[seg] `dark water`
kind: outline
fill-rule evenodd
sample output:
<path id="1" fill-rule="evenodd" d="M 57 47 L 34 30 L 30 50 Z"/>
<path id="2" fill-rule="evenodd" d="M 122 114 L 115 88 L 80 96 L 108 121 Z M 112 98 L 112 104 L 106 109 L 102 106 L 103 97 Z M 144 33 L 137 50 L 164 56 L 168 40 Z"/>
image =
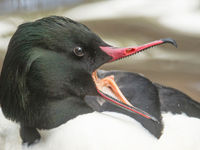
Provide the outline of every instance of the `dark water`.
<path id="1" fill-rule="evenodd" d="M 0 0 L 0 15 L 7 14 L 7 13 L 20 12 L 34 12 L 40 10 L 48 10 L 61 6 L 67 6 L 69 7 L 76 4 L 83 2 L 85 0 Z"/>

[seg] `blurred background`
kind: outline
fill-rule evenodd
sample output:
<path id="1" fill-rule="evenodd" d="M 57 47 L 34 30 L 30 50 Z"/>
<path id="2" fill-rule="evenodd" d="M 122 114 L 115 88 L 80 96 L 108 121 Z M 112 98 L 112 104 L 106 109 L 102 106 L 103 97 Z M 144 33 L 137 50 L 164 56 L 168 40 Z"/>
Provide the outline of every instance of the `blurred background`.
<path id="1" fill-rule="evenodd" d="M 33 21 L 42 17 L 52 15 L 62 15 L 83 23 L 103 38 L 108 43 L 115 46 L 134 46 L 143 44 L 158 39 L 171 37 L 177 41 L 178 49 L 168 44 L 159 46 L 125 59 L 102 66 L 103 69 L 108 69 L 123 70 L 140 73 L 155 82 L 178 89 L 184 92 L 194 99 L 200 102 L 200 19 L 200 0 L 0 0 L 0 68 L 1 68 L 8 44 L 11 37 L 19 24 L 29 21 Z"/>

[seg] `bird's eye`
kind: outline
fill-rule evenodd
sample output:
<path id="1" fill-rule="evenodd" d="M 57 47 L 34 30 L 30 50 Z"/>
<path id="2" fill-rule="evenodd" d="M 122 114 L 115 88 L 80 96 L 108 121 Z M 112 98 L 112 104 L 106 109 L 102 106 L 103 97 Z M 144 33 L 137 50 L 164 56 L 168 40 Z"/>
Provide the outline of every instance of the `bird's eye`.
<path id="1" fill-rule="evenodd" d="M 75 55 L 80 57 L 84 56 L 84 50 L 80 47 L 75 47 L 73 51 Z"/>

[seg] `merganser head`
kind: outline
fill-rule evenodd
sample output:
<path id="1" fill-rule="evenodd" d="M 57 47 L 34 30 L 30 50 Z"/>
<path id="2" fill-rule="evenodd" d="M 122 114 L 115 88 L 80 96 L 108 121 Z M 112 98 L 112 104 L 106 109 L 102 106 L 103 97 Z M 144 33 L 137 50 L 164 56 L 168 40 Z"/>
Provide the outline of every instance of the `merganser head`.
<path id="1" fill-rule="evenodd" d="M 107 84 L 102 84 L 103 80 L 99 80 L 95 72 L 101 65 L 135 54 L 151 47 L 166 43 L 170 43 L 176 46 L 175 40 L 169 39 L 162 39 L 140 46 L 123 48 L 119 48 L 111 46 L 102 40 L 99 36 L 94 33 L 84 25 L 76 22 L 68 18 L 55 16 L 51 16 L 38 20 L 20 25 L 10 41 L 7 53 L 4 62 L 0 79 L 0 98 L 3 112 L 7 117 L 19 122 L 24 126 L 29 126 L 37 128 L 51 128 L 57 126 L 78 115 L 84 113 L 91 112 L 91 110 L 81 101 L 85 95 L 99 95 L 118 106 L 143 116 L 149 119 L 156 120 L 153 116 L 131 105 L 123 96 L 115 84 L 113 77 L 105 80 L 107 81 L 119 99 L 113 98 L 101 91 L 101 86 L 107 86 Z M 58 114 L 62 112 L 62 116 Z M 69 101 L 63 101 L 67 99 Z"/>

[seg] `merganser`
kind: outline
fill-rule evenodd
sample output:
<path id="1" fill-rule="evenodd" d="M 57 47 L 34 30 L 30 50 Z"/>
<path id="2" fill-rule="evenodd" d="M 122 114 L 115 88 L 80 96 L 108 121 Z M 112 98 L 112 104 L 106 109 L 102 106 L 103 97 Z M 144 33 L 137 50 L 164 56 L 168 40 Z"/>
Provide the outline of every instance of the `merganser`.
<path id="1" fill-rule="evenodd" d="M 104 42 L 103 40 L 84 25 L 76 22 L 68 18 L 55 16 L 51 16 L 20 25 L 10 41 L 0 77 L 0 101 L 3 113 L 5 117 L 20 124 L 20 136 L 23 142 L 30 145 L 40 140 L 41 136 L 37 129 L 57 130 L 55 128 L 61 128 L 70 120 L 75 118 L 80 119 L 79 115 L 91 113 L 97 115 L 92 111 L 112 111 L 128 115 L 134 120 L 138 121 L 156 140 L 160 139 L 165 129 L 162 116 L 162 112 L 170 112 L 174 114 L 184 113 L 192 117 L 200 118 L 200 105 L 179 91 L 156 84 L 139 75 L 131 73 L 115 71 L 97 71 L 98 68 L 105 63 L 115 61 L 137 53 L 154 46 L 166 43 L 170 43 L 176 46 L 176 42 L 170 38 L 158 40 L 141 46 L 134 47 L 120 48 L 114 47 Z M 42 145 L 41 141 L 33 146 Z M 110 91 L 106 94 L 105 87 Z M 79 124 L 80 129 L 82 124 Z"/>

